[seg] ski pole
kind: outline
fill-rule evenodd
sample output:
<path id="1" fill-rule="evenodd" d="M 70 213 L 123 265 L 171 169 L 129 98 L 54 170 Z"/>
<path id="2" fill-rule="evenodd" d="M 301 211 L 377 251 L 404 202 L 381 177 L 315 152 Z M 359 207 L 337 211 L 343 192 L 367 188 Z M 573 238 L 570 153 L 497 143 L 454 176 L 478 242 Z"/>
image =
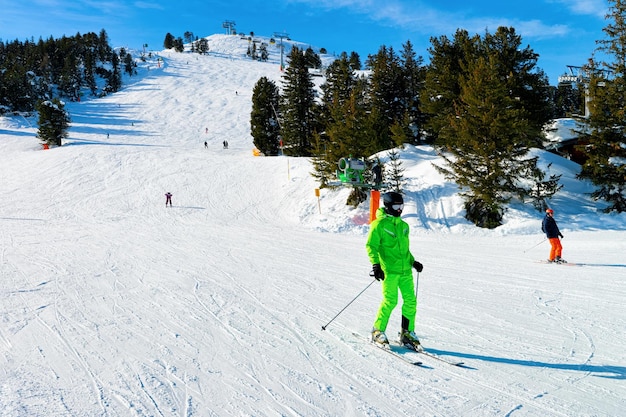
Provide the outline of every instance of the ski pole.
<path id="1" fill-rule="evenodd" d="M 355 297 L 340 311 L 329 321 L 326 325 L 322 326 L 322 330 L 326 330 L 326 327 L 338 317 L 347 307 L 351 304 L 377 280 L 375 279 L 369 284 Z"/>
<path id="2" fill-rule="evenodd" d="M 417 300 L 418 289 L 419 277 L 419 272 L 416 272 L 416 276 L 415 291 L 415 296 Z"/>
<path id="3" fill-rule="evenodd" d="M 536 244 L 530 248 L 525 250 L 524 249 L 524 253 L 525 253 L 530 250 L 538 246 L 547 240 L 547 238 L 544 238 L 542 241 Z"/>

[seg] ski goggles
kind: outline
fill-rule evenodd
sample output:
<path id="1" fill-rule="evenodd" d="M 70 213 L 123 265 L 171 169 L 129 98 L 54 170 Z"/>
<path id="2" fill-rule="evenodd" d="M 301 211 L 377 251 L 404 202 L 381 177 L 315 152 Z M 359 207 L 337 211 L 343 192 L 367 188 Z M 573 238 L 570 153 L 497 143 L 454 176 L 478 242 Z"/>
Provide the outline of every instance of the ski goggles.
<path id="1" fill-rule="evenodd" d="M 403 210 L 404 204 L 392 204 L 392 209 L 398 211 Z"/>

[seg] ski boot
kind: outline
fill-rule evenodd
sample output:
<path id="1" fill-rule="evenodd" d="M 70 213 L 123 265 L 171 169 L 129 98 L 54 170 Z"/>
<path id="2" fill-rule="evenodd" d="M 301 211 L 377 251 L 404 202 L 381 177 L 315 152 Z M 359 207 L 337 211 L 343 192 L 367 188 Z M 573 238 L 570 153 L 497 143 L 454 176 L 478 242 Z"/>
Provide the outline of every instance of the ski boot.
<path id="1" fill-rule="evenodd" d="M 371 338 L 372 342 L 374 342 L 380 345 L 388 345 L 389 343 L 388 339 L 385 333 L 384 332 L 377 329 L 373 329 L 371 334 Z"/>
<path id="2" fill-rule="evenodd" d="M 418 352 L 423 351 L 423 348 L 420 343 L 414 331 L 410 331 L 403 329 L 400 334 L 400 342 L 405 346 Z"/>

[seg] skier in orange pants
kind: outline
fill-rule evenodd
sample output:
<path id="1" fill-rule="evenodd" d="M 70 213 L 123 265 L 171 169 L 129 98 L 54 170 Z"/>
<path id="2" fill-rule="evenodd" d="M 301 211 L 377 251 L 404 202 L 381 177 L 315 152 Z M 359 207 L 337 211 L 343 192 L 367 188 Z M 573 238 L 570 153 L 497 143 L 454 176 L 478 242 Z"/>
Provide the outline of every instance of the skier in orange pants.
<path id="1" fill-rule="evenodd" d="M 562 246 L 559 238 L 563 238 L 563 235 L 560 231 L 553 217 L 554 212 L 551 208 L 546 210 L 546 215 L 542 223 L 542 230 L 546 235 L 551 245 L 550 254 L 548 260 L 550 262 L 563 263 L 567 262 L 561 258 L 562 250 Z"/>

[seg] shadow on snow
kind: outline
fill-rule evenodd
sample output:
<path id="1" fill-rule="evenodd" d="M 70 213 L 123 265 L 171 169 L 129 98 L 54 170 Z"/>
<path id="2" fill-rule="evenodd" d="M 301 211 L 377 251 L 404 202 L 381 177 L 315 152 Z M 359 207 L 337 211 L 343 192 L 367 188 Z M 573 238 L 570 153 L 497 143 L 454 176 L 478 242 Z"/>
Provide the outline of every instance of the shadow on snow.
<path id="1" fill-rule="evenodd" d="M 490 356 L 461 353 L 434 349 L 430 348 L 428 351 L 438 355 L 479 360 L 489 362 L 523 366 L 530 367 L 546 368 L 560 370 L 579 371 L 592 374 L 594 376 L 611 379 L 626 380 L 626 367 L 622 366 L 607 366 L 584 364 L 551 363 L 538 361 L 503 358 Z"/>

